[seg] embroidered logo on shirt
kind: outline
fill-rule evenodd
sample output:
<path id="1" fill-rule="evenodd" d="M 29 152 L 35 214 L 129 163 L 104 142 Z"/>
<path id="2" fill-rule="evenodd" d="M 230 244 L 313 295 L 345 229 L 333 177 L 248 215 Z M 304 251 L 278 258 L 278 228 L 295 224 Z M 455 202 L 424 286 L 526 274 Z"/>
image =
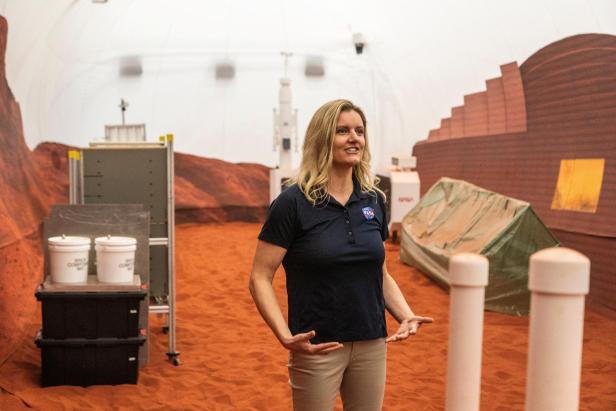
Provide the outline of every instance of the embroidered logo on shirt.
<path id="1" fill-rule="evenodd" d="M 364 216 L 367 220 L 371 220 L 375 218 L 375 210 L 371 207 L 365 207 L 361 209 L 363 210 L 362 211 L 364 215 Z"/>

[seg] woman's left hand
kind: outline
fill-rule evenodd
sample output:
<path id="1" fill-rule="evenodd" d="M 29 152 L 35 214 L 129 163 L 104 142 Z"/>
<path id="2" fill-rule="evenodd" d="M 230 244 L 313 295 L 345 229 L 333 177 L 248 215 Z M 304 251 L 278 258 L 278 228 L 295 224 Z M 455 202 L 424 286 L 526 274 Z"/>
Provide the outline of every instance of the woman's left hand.
<path id="1" fill-rule="evenodd" d="M 409 318 L 402 321 L 396 333 L 386 339 L 386 343 L 401 341 L 406 339 L 410 336 L 416 334 L 421 324 L 426 323 L 432 323 L 433 319 L 430 317 L 414 316 Z"/>

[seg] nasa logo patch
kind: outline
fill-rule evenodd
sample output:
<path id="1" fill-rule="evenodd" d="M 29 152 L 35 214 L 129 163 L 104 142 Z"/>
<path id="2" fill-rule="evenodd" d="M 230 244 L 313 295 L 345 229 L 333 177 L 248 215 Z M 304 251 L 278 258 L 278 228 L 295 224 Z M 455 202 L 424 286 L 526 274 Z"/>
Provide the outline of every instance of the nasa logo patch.
<path id="1" fill-rule="evenodd" d="M 362 210 L 364 216 L 367 220 L 371 220 L 374 219 L 375 215 L 375 210 L 371 207 L 363 207 Z"/>

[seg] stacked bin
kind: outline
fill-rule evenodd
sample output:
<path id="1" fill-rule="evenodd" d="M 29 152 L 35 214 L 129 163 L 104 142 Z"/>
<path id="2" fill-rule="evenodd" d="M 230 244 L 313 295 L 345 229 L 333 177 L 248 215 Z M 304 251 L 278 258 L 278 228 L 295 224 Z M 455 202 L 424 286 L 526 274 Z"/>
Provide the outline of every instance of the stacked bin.
<path id="1" fill-rule="evenodd" d="M 139 347 L 146 341 L 139 329 L 139 304 L 146 297 L 146 292 L 141 286 L 137 275 L 131 285 L 117 285 L 97 284 L 95 276 L 90 276 L 87 284 L 79 285 L 53 284 L 49 279 L 38 288 L 35 294 L 37 299 L 42 302 L 42 328 L 37 337 L 36 344 L 41 349 L 43 386 L 67 385 L 137 384 L 139 363 L 138 358 Z"/>

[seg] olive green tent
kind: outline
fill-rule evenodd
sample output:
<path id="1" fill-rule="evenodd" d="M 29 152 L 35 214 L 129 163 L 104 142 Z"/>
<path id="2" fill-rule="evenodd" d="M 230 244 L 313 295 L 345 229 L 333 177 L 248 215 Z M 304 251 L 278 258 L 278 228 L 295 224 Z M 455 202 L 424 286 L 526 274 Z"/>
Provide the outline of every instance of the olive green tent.
<path id="1" fill-rule="evenodd" d="M 433 185 L 420 201 L 402 220 L 401 260 L 405 263 L 416 267 L 443 287 L 449 288 L 448 273 L 449 257 L 460 252 L 471 252 L 483 255 L 489 259 L 489 283 L 486 288 L 485 309 L 516 315 L 527 315 L 529 310 L 529 293 L 527 287 L 527 273 L 530 255 L 543 248 L 557 246 L 558 242 L 532 209 L 529 203 L 486 190 L 464 181 L 447 178 L 442 178 Z"/>

